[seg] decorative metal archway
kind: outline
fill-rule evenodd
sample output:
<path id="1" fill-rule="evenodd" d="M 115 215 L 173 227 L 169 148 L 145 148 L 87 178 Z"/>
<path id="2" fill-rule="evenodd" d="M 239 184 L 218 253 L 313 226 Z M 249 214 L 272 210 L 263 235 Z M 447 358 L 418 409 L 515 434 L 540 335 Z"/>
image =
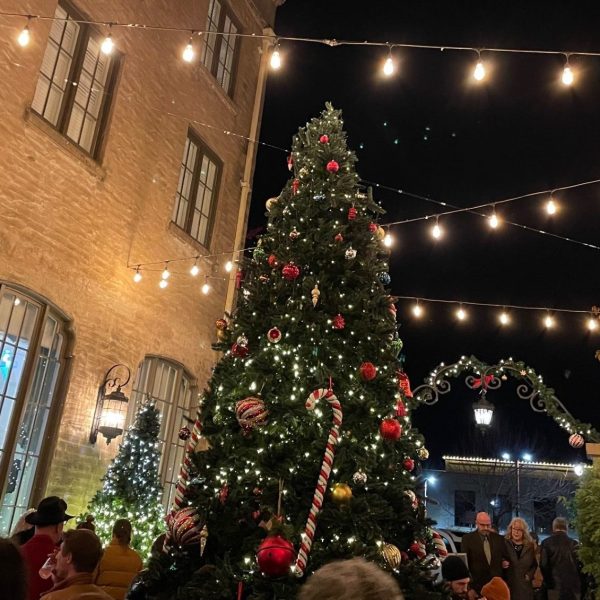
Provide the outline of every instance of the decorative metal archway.
<path id="1" fill-rule="evenodd" d="M 542 376 L 537 374 L 534 369 L 521 362 L 510 358 L 493 365 L 484 363 L 473 356 L 467 357 L 463 356 L 455 363 L 448 365 L 442 363 L 430 373 L 423 384 L 413 390 L 413 404 L 415 408 L 421 405 L 432 405 L 437 403 L 441 395 L 447 394 L 451 389 L 449 378 L 458 378 L 465 375 L 465 384 L 472 389 L 480 389 L 484 397 L 487 390 L 498 390 L 509 376 L 520 382 L 516 391 L 519 398 L 529 401 L 530 407 L 536 412 L 548 414 L 560 426 L 571 435 L 579 434 L 587 441 L 600 443 L 600 433 L 589 424 L 578 421 L 556 396 L 554 390 L 544 385 Z"/>

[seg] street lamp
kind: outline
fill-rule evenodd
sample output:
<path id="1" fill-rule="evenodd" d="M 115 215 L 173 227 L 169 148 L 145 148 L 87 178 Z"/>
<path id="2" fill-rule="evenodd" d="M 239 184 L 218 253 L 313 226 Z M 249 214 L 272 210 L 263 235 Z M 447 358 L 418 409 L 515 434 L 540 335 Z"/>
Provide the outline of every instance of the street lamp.
<path id="1" fill-rule="evenodd" d="M 129 398 L 121 390 L 129 382 L 131 375 L 130 369 L 121 363 L 112 366 L 107 372 L 102 383 L 99 387 L 93 421 L 89 439 L 91 443 L 95 445 L 99 432 L 105 437 L 107 445 L 115 438 L 123 433 Z M 118 376 L 124 373 L 124 377 Z"/>
<path id="2" fill-rule="evenodd" d="M 473 404 L 473 409 L 476 423 L 478 427 L 484 431 L 491 425 L 494 411 L 494 405 L 486 399 L 484 390 L 482 392 L 480 399 Z"/>

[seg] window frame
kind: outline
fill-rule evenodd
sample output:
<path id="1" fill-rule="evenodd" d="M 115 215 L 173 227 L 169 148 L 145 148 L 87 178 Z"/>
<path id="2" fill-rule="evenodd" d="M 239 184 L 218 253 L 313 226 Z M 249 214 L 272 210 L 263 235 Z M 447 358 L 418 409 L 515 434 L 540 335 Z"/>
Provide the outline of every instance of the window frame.
<path id="1" fill-rule="evenodd" d="M 243 38 L 235 35 L 235 45 L 231 68 L 231 74 L 228 89 L 225 89 L 217 77 L 221 47 L 225 37 L 224 30 L 225 18 L 228 17 L 237 29 L 237 34 L 243 33 L 241 24 L 228 2 L 225 0 L 214 0 L 220 3 L 221 9 L 216 32 L 207 32 L 206 36 L 208 40 L 208 35 L 215 34 L 215 44 L 211 64 L 207 65 L 202 62 L 205 67 L 215 79 L 220 87 L 229 98 L 233 99 L 236 88 L 239 57 L 241 53 L 240 47 Z M 207 15 L 205 24 L 208 25 L 208 20 L 210 15 L 207 11 Z M 210 0 L 208 7 L 210 10 Z M 207 40 L 203 40 L 206 45 Z"/>
<path id="2" fill-rule="evenodd" d="M 57 5 L 61 7 L 71 19 L 78 21 L 79 31 L 73 52 L 73 57 L 68 73 L 68 83 L 61 101 L 57 123 L 53 123 L 31 106 L 31 110 L 48 125 L 77 148 L 95 161 L 99 161 L 102 156 L 110 115 L 115 103 L 108 99 L 115 99 L 118 76 L 121 66 L 122 54 L 114 47 L 112 52 L 97 123 L 91 146 L 89 151 L 67 135 L 68 128 L 79 86 L 72 83 L 79 83 L 88 45 L 90 38 L 96 38 L 101 42 L 104 36 L 98 28 L 89 23 L 84 22 L 90 20 L 68 0 L 60 0 Z M 49 96 L 49 92 L 45 97 L 44 109 L 47 104 Z M 40 67 L 38 74 L 38 80 L 42 76 Z M 51 85 L 54 81 L 54 70 L 53 78 L 49 80 Z M 44 52 L 46 52 L 49 41 L 49 37 Z M 36 91 L 38 82 L 36 80 Z"/>
<path id="3" fill-rule="evenodd" d="M 178 181 L 175 202 L 171 218 L 172 223 L 203 248 L 210 250 L 216 218 L 216 211 L 219 199 L 223 169 L 223 163 L 218 157 L 194 130 L 190 127 L 187 133 L 186 141 L 195 144 L 197 150 L 190 188 L 187 210 L 183 227 L 176 221 L 181 197 L 179 191 L 179 178 Z M 212 199 L 208 221 L 206 238 L 204 242 L 196 238 L 192 233 L 192 228 L 196 203 L 196 196 L 200 179 L 202 159 L 205 155 L 215 166 L 217 171 L 214 182 Z M 179 177 L 181 177 L 182 169 L 186 167 L 182 158 L 180 162 Z"/>

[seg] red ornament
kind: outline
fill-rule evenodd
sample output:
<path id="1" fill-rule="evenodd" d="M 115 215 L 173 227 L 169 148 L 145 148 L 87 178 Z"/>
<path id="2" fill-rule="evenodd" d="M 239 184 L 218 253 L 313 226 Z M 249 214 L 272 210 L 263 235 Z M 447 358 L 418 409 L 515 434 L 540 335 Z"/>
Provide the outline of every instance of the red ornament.
<path id="1" fill-rule="evenodd" d="M 407 552 L 403 551 L 401 551 L 401 562 L 403 563 L 407 563 L 410 559 L 410 558 Z"/>
<path id="2" fill-rule="evenodd" d="M 334 239 L 337 242 L 343 242 L 344 240 L 343 235 L 341 233 L 337 233 Z"/>
<path id="3" fill-rule="evenodd" d="M 378 224 L 371 222 L 368 227 L 370 232 L 373 233 L 377 232 L 378 228 Z"/>
<path id="4" fill-rule="evenodd" d="M 402 428 L 400 424 L 396 419 L 390 417 L 382 420 L 379 427 L 380 433 L 383 438 L 387 440 L 393 441 L 397 441 L 401 437 L 402 433 Z"/>
<path id="5" fill-rule="evenodd" d="M 570 445 L 574 448 L 580 448 L 584 446 L 585 441 L 582 435 L 578 434 L 572 434 L 569 438 L 568 440 Z"/>
<path id="6" fill-rule="evenodd" d="M 413 396 L 410 386 L 410 382 L 408 377 L 406 373 L 401 370 L 397 370 L 397 377 L 398 385 L 404 394 L 405 398 L 412 398 Z"/>
<path id="7" fill-rule="evenodd" d="M 327 163 L 327 164 L 326 168 L 328 172 L 333 173 L 337 173 L 339 169 L 339 165 L 336 160 L 332 160 Z"/>
<path id="8" fill-rule="evenodd" d="M 360 365 L 359 371 L 361 378 L 365 381 L 371 381 L 376 377 L 377 373 L 377 368 L 370 362 L 365 362 Z"/>
<path id="9" fill-rule="evenodd" d="M 274 327 L 269 330 L 268 329 L 267 335 L 268 341 L 274 343 L 278 343 L 281 339 L 282 335 L 280 330 L 276 327 Z"/>
<path id="10" fill-rule="evenodd" d="M 282 272 L 283 277 L 288 280 L 294 280 L 300 275 L 300 271 L 299 267 L 292 262 L 290 262 L 283 267 Z"/>
<path id="11" fill-rule="evenodd" d="M 411 458 L 406 458 L 403 462 L 403 466 L 408 472 L 413 471 L 415 464 L 414 460 Z"/>
<path id="12" fill-rule="evenodd" d="M 278 267 L 279 263 L 278 259 L 277 259 L 276 255 L 272 254 L 268 257 L 268 258 L 267 262 L 271 268 L 275 268 Z"/>
<path id="13" fill-rule="evenodd" d="M 231 352 L 235 357 L 242 358 L 246 357 L 248 355 L 249 351 L 248 347 L 246 345 L 242 345 L 237 343 L 234 343 L 231 348 Z"/>
<path id="14" fill-rule="evenodd" d="M 320 136 L 319 141 L 320 143 L 325 144 L 329 143 L 329 139 L 328 135 L 324 134 Z"/>
<path id="15" fill-rule="evenodd" d="M 223 331 L 227 329 L 227 322 L 225 319 L 221 318 L 215 321 L 215 325 L 217 329 Z"/>
<path id="16" fill-rule="evenodd" d="M 293 157 L 290 153 L 287 158 L 287 163 L 288 169 L 290 172 L 293 168 Z"/>
<path id="17" fill-rule="evenodd" d="M 416 541 L 411 544 L 410 548 L 409 548 L 412 553 L 415 554 L 417 558 L 421 559 L 425 557 L 426 555 L 426 551 L 425 544 L 421 541 Z"/>
<path id="18" fill-rule="evenodd" d="M 184 426 L 179 431 L 178 435 L 179 439 L 184 441 L 188 439 L 191 435 L 191 431 L 188 427 Z"/>
<path id="19" fill-rule="evenodd" d="M 222 505 L 224 505 L 228 497 L 229 493 L 229 488 L 228 484 L 224 484 L 220 490 L 219 493 L 219 500 Z"/>
<path id="20" fill-rule="evenodd" d="M 345 325 L 345 320 L 343 316 L 341 314 L 337 314 L 332 320 L 332 327 L 335 329 L 339 330 L 344 329 Z"/>
<path id="21" fill-rule="evenodd" d="M 294 179 L 292 183 L 292 190 L 294 195 L 296 195 L 298 191 L 300 184 L 300 183 L 299 179 Z"/>
<path id="22" fill-rule="evenodd" d="M 268 412 L 262 399 L 251 396 L 237 402 L 235 406 L 236 418 L 241 427 L 246 431 L 250 430 L 254 427 L 262 425 L 266 422 L 268 416 Z"/>
<path id="23" fill-rule="evenodd" d="M 402 400 L 398 400 L 396 407 L 396 413 L 398 417 L 405 417 L 407 414 L 407 409 L 405 405 Z"/>
<path id="24" fill-rule="evenodd" d="M 241 287 L 242 282 L 244 278 L 244 273 L 242 270 L 238 269 L 236 273 L 235 280 L 236 289 L 240 289 Z"/>
<path id="25" fill-rule="evenodd" d="M 202 532 L 204 524 L 200 516 L 194 507 L 188 507 L 172 512 L 167 516 L 166 520 L 170 541 L 175 545 L 179 547 L 188 545 L 201 543 L 202 537 Z"/>
<path id="26" fill-rule="evenodd" d="M 266 538 L 261 542 L 256 553 L 256 559 L 261 572 L 270 577 L 282 577 L 289 574 L 291 565 L 295 557 L 295 553 L 293 544 L 281 536 L 275 535 Z"/>
<path id="27" fill-rule="evenodd" d="M 348 220 L 350 221 L 355 220 L 357 215 L 357 211 L 355 207 L 353 205 L 348 211 Z"/>

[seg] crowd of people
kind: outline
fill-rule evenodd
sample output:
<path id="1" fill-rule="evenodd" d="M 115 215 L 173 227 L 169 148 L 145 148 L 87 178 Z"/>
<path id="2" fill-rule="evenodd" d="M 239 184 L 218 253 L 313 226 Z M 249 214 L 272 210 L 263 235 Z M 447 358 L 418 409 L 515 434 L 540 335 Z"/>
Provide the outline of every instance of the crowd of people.
<path id="1" fill-rule="evenodd" d="M 74 529 L 63 531 L 64 524 L 74 517 L 67 513 L 67 503 L 59 497 L 53 496 L 42 500 L 36 509 L 27 511 L 17 525 L 10 539 L 0 539 L 0 600 L 124 600 L 131 583 L 143 567 L 142 558 L 130 546 L 133 525 L 126 519 L 119 519 L 114 523 L 112 541 L 104 549 L 95 532 L 93 518 L 89 517 Z M 442 562 L 441 573 L 445 587 L 454 600 L 537 600 L 581 600 L 580 567 L 577 556 L 577 542 L 568 536 L 567 521 L 561 517 L 554 520 L 552 534 L 538 546 L 533 539 L 526 522 L 518 517 L 511 520 L 504 538 L 494 531 L 489 514 L 482 512 L 476 515 L 476 530 L 463 536 L 461 543 L 462 555 L 450 555 Z M 311 575 L 299 593 L 298 600 L 403 600 L 404 596 L 395 578 L 361 557 L 327 564 Z"/>

